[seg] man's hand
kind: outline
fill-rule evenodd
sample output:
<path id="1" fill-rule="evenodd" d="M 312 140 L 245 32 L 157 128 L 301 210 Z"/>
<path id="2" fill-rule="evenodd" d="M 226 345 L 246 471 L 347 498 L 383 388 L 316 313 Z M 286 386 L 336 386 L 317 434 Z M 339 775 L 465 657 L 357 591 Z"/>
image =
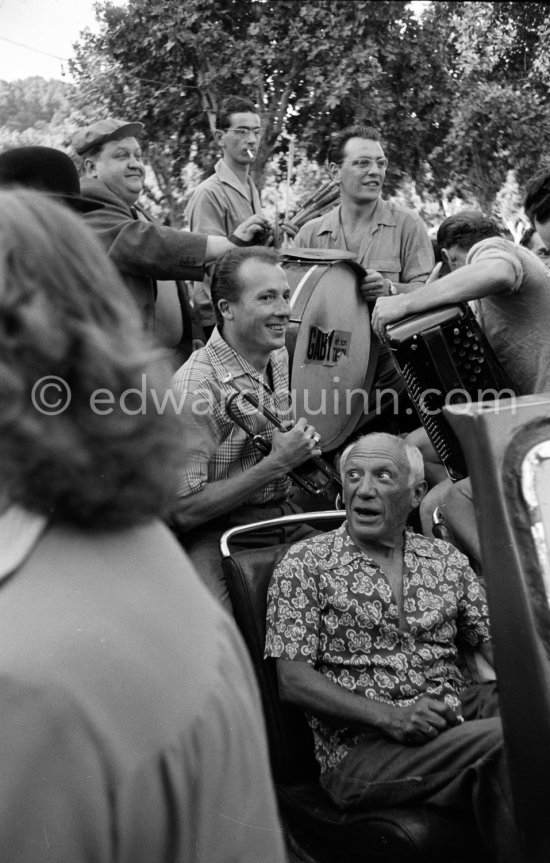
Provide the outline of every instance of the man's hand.
<path id="1" fill-rule="evenodd" d="M 444 702 L 428 696 L 422 696 L 415 703 L 402 707 L 393 707 L 390 723 L 385 732 L 395 740 L 406 745 L 416 745 L 423 744 L 437 737 L 441 732 L 462 722 L 463 718 L 455 713 L 451 707 Z"/>
<path id="2" fill-rule="evenodd" d="M 236 228 L 233 233 L 229 238 L 234 237 L 242 244 L 253 244 L 256 239 L 261 243 L 260 235 L 265 235 L 270 229 L 270 223 L 262 216 L 258 214 L 254 214 Z"/>
<path id="3" fill-rule="evenodd" d="M 287 431 L 273 431 L 272 450 L 268 458 L 279 461 L 282 469 L 286 472 L 298 466 L 313 456 L 320 456 L 322 451 L 319 445 L 320 437 L 313 426 L 308 424 L 304 418 L 300 418 L 293 426 L 288 422 L 289 427 Z"/>
<path id="4" fill-rule="evenodd" d="M 366 274 L 363 278 L 359 286 L 362 295 L 365 300 L 370 301 L 375 300 L 380 297 L 386 297 L 390 295 L 390 280 L 382 275 L 381 273 L 375 270 L 367 269 Z"/>
<path id="5" fill-rule="evenodd" d="M 405 294 L 401 294 L 390 297 L 382 297 L 376 300 L 371 318 L 371 325 L 373 330 L 381 340 L 384 336 L 386 327 L 391 322 L 402 319 L 408 315 L 409 295 Z"/>

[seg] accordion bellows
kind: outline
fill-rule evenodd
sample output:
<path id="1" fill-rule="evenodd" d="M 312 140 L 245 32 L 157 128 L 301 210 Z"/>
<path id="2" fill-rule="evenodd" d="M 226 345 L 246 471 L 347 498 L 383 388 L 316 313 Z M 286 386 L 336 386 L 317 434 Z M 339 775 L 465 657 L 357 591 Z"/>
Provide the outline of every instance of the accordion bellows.
<path id="1" fill-rule="evenodd" d="M 457 480 L 467 475 L 466 461 L 458 440 L 442 412 L 443 407 L 456 403 L 493 401 L 517 395 L 516 388 L 497 358 L 468 305 L 459 304 L 442 307 L 409 317 L 388 326 L 386 330 L 386 341 L 395 364 L 402 377 L 420 419 L 436 451 L 452 480 Z"/>

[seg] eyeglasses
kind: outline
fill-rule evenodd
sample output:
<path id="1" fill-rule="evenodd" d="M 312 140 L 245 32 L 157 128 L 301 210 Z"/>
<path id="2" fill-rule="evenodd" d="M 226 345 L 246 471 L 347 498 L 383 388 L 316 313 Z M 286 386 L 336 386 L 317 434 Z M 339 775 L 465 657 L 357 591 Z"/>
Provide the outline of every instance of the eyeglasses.
<path id="1" fill-rule="evenodd" d="M 229 132 L 233 132 L 239 137 L 244 138 L 251 134 L 257 139 L 261 138 L 262 132 L 262 128 L 253 128 L 241 126 L 237 127 L 229 127 L 223 130 Z"/>
<path id="2" fill-rule="evenodd" d="M 381 157 L 376 159 L 364 157 L 360 157 L 349 160 L 346 160 L 340 164 L 347 164 L 351 166 L 353 170 L 360 172 L 364 172 L 371 169 L 374 165 L 380 171 L 386 170 L 388 163 L 388 159 Z"/>

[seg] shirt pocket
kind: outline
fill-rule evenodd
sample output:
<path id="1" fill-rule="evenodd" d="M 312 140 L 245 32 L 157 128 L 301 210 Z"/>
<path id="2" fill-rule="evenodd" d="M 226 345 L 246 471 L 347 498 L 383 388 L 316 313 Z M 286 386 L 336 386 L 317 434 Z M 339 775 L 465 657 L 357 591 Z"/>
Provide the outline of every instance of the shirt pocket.
<path id="1" fill-rule="evenodd" d="M 369 259 L 368 261 L 367 268 L 375 270 L 381 273 L 390 280 L 397 279 L 401 271 L 401 260 L 394 258 L 386 258 L 382 259 Z"/>

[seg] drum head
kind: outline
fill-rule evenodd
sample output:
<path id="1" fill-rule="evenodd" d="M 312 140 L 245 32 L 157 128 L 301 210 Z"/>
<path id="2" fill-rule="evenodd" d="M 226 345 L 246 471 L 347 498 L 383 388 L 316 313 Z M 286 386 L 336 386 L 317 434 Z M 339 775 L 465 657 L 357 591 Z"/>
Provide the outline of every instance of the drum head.
<path id="1" fill-rule="evenodd" d="M 368 401 L 376 363 L 377 345 L 371 342 L 372 334 L 368 307 L 358 288 L 358 276 L 354 268 L 344 261 L 315 263 L 304 261 L 287 261 L 282 262 L 291 290 L 291 321 L 287 337 L 291 371 L 291 387 L 296 418 L 303 417 L 315 427 L 321 436 L 320 446 L 326 451 L 335 449 L 346 441 L 368 409 Z"/>

